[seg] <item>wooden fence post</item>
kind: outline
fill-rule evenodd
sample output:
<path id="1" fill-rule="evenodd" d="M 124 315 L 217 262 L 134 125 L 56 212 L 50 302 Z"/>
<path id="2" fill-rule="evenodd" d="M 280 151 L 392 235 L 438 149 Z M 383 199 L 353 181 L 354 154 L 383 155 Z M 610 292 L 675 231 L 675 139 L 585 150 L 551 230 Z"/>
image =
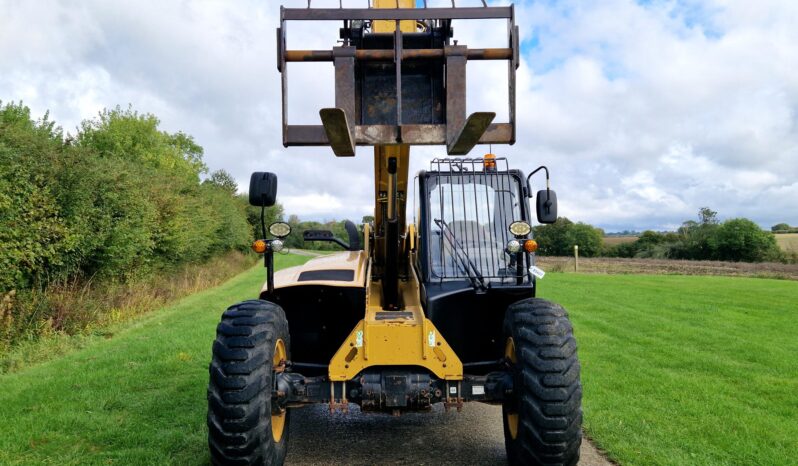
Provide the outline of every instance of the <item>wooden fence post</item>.
<path id="1" fill-rule="evenodd" d="M 575 272 L 578 272 L 578 262 L 579 258 L 578 251 L 578 245 L 574 245 L 574 249 L 575 265 Z"/>

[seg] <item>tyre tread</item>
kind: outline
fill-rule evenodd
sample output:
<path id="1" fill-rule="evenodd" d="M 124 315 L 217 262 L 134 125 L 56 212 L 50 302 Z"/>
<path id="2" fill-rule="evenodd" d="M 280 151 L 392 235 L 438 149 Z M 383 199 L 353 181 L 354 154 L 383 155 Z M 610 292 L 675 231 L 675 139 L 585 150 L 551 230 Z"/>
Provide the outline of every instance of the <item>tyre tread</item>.
<path id="1" fill-rule="evenodd" d="M 508 458 L 511 464 L 531 464 L 572 465 L 578 463 L 582 420 L 580 370 L 576 342 L 573 336 L 573 329 L 565 309 L 558 305 L 539 298 L 530 298 L 513 304 L 508 309 L 505 321 L 505 333 L 513 337 L 516 352 L 519 388 L 520 392 L 518 437 L 515 441 L 508 437 Z"/>
<path id="2" fill-rule="evenodd" d="M 276 304 L 260 300 L 249 300 L 230 307 L 222 315 L 212 348 L 212 360 L 209 367 L 208 406 L 207 424 L 209 432 L 208 441 L 212 463 L 218 465 L 248 465 L 271 464 L 284 458 L 285 442 L 275 443 L 271 437 L 270 415 L 271 397 L 272 376 L 270 362 L 275 342 L 279 335 L 289 347 L 287 321 L 283 310 Z"/>

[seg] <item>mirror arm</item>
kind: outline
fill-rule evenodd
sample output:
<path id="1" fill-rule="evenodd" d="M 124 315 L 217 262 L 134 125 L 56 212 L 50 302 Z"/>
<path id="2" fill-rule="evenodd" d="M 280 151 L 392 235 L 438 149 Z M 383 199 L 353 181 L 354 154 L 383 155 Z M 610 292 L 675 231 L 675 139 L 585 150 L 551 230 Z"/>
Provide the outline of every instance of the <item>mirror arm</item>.
<path id="1" fill-rule="evenodd" d="M 265 215 L 265 206 L 261 206 L 260 219 L 262 235 L 261 234 L 262 239 L 266 240 L 266 236 Z"/>
<path id="2" fill-rule="evenodd" d="M 547 196 L 550 190 L 550 185 L 549 170 L 544 164 L 533 171 L 528 175 L 526 180 L 527 190 L 528 193 L 531 194 L 530 180 L 532 176 L 541 170 L 545 170 L 546 180 L 546 184 Z"/>
<path id="3" fill-rule="evenodd" d="M 264 254 L 264 267 L 266 268 L 267 280 L 266 278 L 267 293 L 269 297 L 273 296 L 274 290 L 274 261 L 273 250 L 269 246 Z M 261 205 L 260 219 L 262 232 L 262 239 L 266 240 L 265 211 L 265 205 Z"/>

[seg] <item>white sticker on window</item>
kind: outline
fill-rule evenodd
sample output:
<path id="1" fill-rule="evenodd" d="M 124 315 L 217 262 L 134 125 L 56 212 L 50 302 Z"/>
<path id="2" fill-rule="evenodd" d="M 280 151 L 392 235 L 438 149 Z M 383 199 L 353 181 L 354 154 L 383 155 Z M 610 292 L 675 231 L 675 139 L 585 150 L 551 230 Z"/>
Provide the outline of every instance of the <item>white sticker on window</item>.
<path id="1" fill-rule="evenodd" d="M 480 385 L 475 385 L 473 386 L 472 387 L 472 395 L 484 395 L 485 393 L 484 386 Z"/>

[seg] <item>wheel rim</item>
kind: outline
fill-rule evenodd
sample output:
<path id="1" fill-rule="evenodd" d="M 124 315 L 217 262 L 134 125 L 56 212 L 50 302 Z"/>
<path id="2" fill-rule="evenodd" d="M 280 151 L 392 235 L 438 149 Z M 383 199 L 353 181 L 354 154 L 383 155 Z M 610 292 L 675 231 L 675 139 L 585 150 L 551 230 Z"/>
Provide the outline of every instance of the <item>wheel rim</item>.
<path id="1" fill-rule="evenodd" d="M 517 439 L 519 418 L 518 414 L 510 411 L 512 405 L 505 410 L 505 419 L 510 435 L 513 440 Z M 506 342 L 505 349 L 505 358 L 509 360 L 514 365 L 517 361 L 514 342 L 512 337 L 509 337 Z"/>
<path id="2" fill-rule="evenodd" d="M 275 442 L 279 442 L 283 436 L 286 418 L 286 410 L 281 408 L 277 410 L 272 409 L 271 422 L 271 426 L 273 438 Z M 273 378 L 278 371 L 276 369 L 286 361 L 287 355 L 285 344 L 282 339 L 278 339 L 275 343 L 272 362 L 273 364 Z"/>

